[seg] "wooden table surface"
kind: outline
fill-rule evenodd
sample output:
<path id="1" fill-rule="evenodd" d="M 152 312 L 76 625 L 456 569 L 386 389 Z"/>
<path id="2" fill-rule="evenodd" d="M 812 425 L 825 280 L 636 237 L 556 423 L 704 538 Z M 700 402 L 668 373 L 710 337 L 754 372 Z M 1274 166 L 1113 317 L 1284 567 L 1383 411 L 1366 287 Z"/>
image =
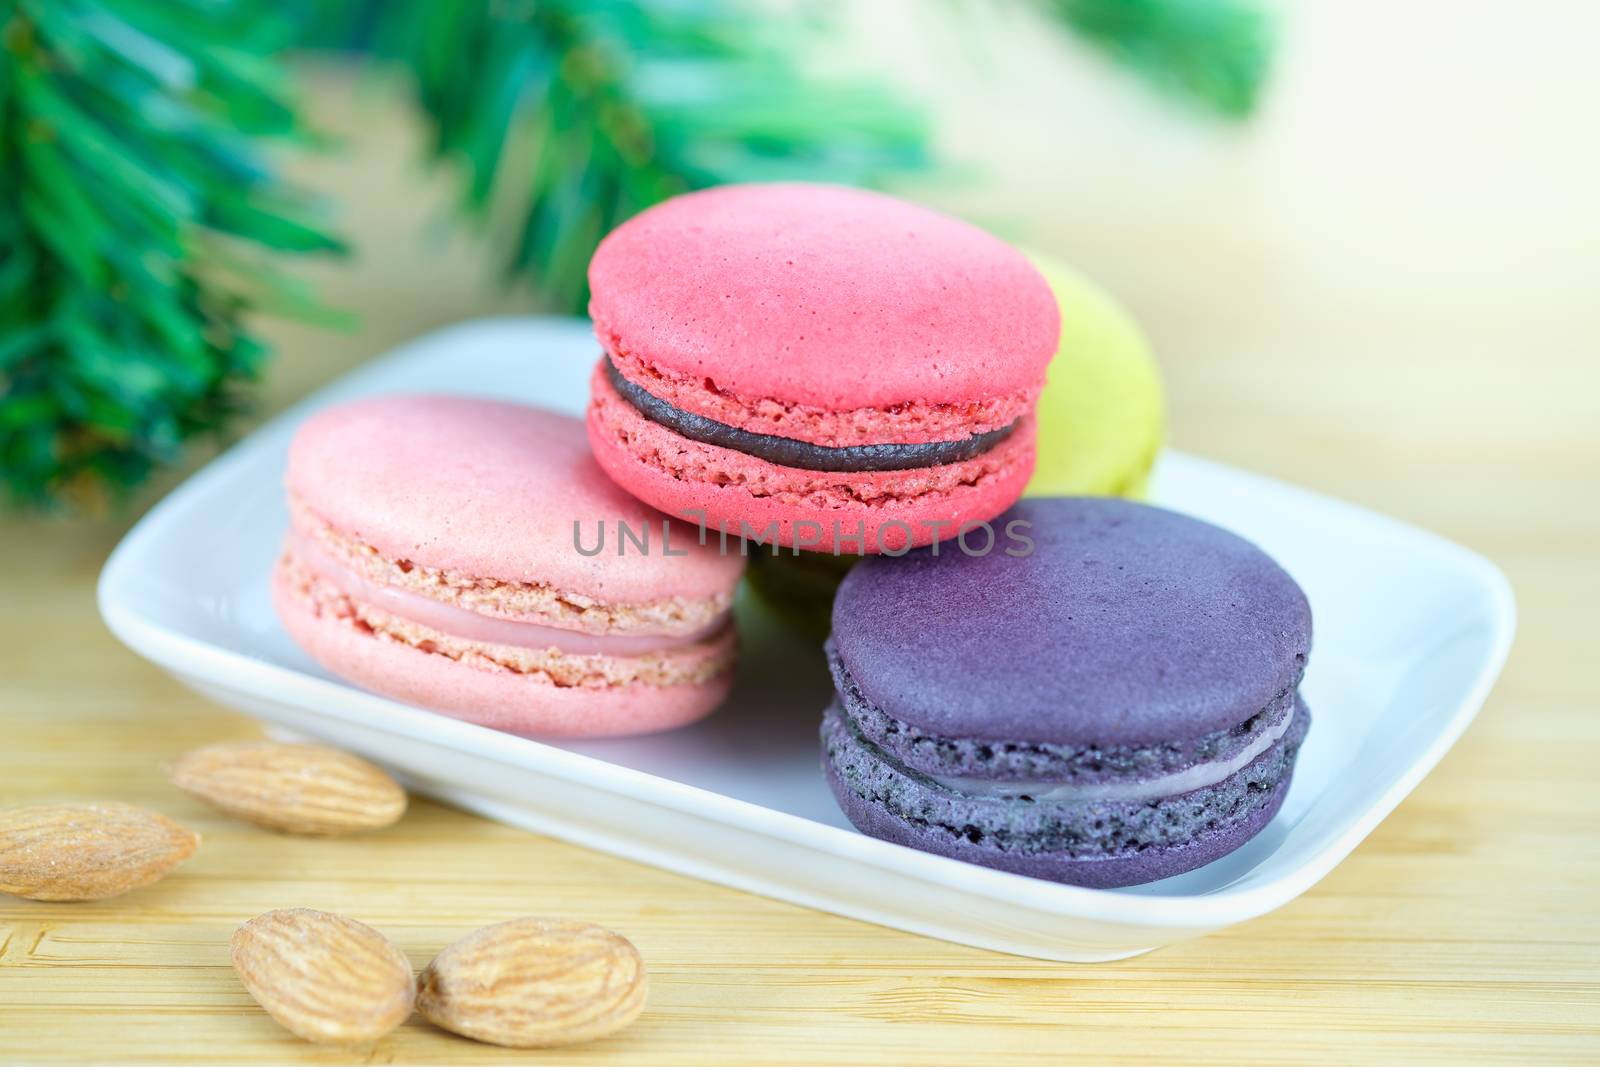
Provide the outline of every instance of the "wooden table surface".
<path id="1" fill-rule="evenodd" d="M 0 531 L 0 801 L 116 797 L 165 811 L 204 834 L 198 855 L 161 885 L 103 903 L 61 906 L 0 898 L 0 1062 L 200 1062 L 852 1063 L 1211 1062 L 1595 1063 L 1600 1057 L 1600 684 L 1593 664 L 1600 597 L 1599 327 L 1594 298 L 1600 237 L 1600 149 L 1575 139 L 1597 82 L 1581 46 L 1597 27 L 1584 5 L 1542 4 L 1539 25 L 1517 5 L 1492 4 L 1426 55 L 1369 48 L 1375 33 L 1427 34 L 1427 15 L 1373 2 L 1308 5 L 1290 29 L 1273 104 L 1248 134 L 1196 125 L 1102 72 L 1075 75 L 1049 109 L 998 118 L 957 98 L 942 105 L 953 154 L 993 159 L 1003 141 L 1022 159 L 985 183 L 938 197 L 1079 263 L 1117 288 L 1152 332 L 1170 382 L 1174 439 L 1186 448 L 1388 511 L 1483 551 L 1511 575 L 1523 620 L 1509 666 L 1476 724 L 1423 785 L 1322 883 L 1278 912 L 1223 933 L 1120 963 L 1078 966 L 1013 958 L 928 940 L 714 886 L 492 824 L 423 800 L 390 832 L 329 842 L 276 836 L 220 817 L 166 785 L 159 763 L 191 745 L 256 734 L 252 723 L 194 696 L 117 644 L 96 619 L 95 574 L 132 515 L 101 522 L 6 521 Z M 227 963 L 233 927 L 260 911 L 297 904 L 345 912 L 388 931 L 420 967 L 444 943 L 479 925 L 531 912 L 583 917 L 618 929 L 638 943 L 654 976 L 648 1012 L 624 1035 L 582 1048 L 530 1055 L 473 1045 L 412 1021 L 373 1048 L 353 1053 L 304 1045 L 277 1028 L 245 994 Z M 295 166 L 346 203 L 345 225 L 363 251 L 354 262 L 313 272 L 333 299 L 362 313 L 363 330 L 344 336 L 273 325 L 281 350 L 262 407 L 269 412 L 399 339 L 466 315 L 526 306 L 518 294 L 497 295 L 483 250 L 468 240 L 437 246 L 418 238 L 444 192 L 413 167 L 414 134 L 382 101 L 356 106 L 344 80 L 324 74 L 313 84 L 323 121 L 353 136 L 344 156 Z M 1018 62 L 1000 72 L 1000 93 L 1050 92 L 1041 64 Z M 1049 145 L 1020 145 L 1019 132 L 1042 127 Z"/>

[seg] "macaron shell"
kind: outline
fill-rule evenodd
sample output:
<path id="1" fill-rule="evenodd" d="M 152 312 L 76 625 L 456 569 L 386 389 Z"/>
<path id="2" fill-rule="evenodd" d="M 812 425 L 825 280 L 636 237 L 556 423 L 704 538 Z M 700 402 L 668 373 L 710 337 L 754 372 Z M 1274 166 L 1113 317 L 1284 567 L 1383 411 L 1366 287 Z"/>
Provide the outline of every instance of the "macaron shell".
<path id="1" fill-rule="evenodd" d="M 794 547 L 798 536 L 811 551 L 833 551 L 837 539 L 843 552 L 894 552 L 954 534 L 963 524 L 991 520 L 1017 499 L 1033 466 L 1032 418 L 1024 419 L 1011 436 L 982 457 L 945 467 L 848 475 L 832 475 L 774 465 L 734 451 L 685 439 L 643 418 L 596 373 L 587 427 L 594 455 L 604 472 L 630 493 L 671 516 L 691 518 L 702 512 L 714 547 L 719 529 L 726 529 L 736 539 L 743 525 L 754 533 L 775 529 L 777 544 Z"/>
<path id="2" fill-rule="evenodd" d="M 732 671 L 705 685 L 558 687 L 530 675 L 485 670 L 361 633 L 351 626 L 315 614 L 306 602 L 293 595 L 279 568 L 273 575 L 272 592 L 274 606 L 290 637 L 328 671 L 371 692 L 477 724 L 530 737 L 555 738 L 587 738 L 644 734 L 677 728 L 704 717 L 727 697 Z"/>
<path id="3" fill-rule="evenodd" d="M 608 602 L 635 603 L 677 597 L 695 600 L 729 594 L 742 570 L 742 561 L 696 545 L 692 529 L 673 530 L 674 554 L 608 551 L 586 557 L 574 545 L 576 523 L 587 547 L 603 521 L 614 545 L 619 521 L 637 531 L 649 527 L 658 545 L 664 518 L 608 480 L 590 454 L 581 420 L 552 412 L 479 398 L 401 395 L 377 397 L 325 410 L 303 423 L 290 448 L 286 487 L 329 524 L 387 556 L 480 579 L 541 584 Z"/>
<path id="4" fill-rule="evenodd" d="M 603 346 L 743 396 L 838 410 L 924 401 L 961 403 L 1036 387 L 1057 347 L 1059 316 L 1049 286 L 1021 253 L 977 228 L 925 208 L 876 193 L 836 186 L 780 183 L 721 187 L 668 200 L 629 220 L 603 240 L 590 264 L 591 314 Z"/>
<path id="5" fill-rule="evenodd" d="M 1194 870 L 1236 851 L 1262 831 L 1281 808 L 1292 781 L 1292 773 L 1283 777 L 1272 790 L 1266 803 L 1239 820 L 1202 832 L 1186 843 L 1091 859 L 1076 858 L 1063 853 L 1001 851 L 933 827 L 920 827 L 896 817 L 862 797 L 844 783 L 830 763 L 825 769 L 828 783 L 846 817 L 861 833 L 929 853 L 1027 876 L 1091 888 L 1114 888 L 1143 884 Z"/>
<path id="6" fill-rule="evenodd" d="M 868 701 L 892 717 L 937 736 L 1006 742 L 1112 746 L 1158 744 L 1226 730 L 1256 715 L 1301 680 L 1311 640 L 1311 614 L 1304 592 L 1276 562 L 1244 538 L 1176 512 L 1112 498 L 1027 498 L 996 520 L 996 526 L 1025 521 L 1034 550 L 1026 556 L 919 551 L 898 559 L 868 558 L 848 574 L 834 603 L 833 632 L 837 654 Z"/>
<path id="7" fill-rule="evenodd" d="M 1149 472 L 1164 439 L 1165 417 L 1161 376 L 1145 337 L 1129 314 L 1105 290 L 1061 262 L 1030 251 L 1029 257 L 1051 286 L 1061 310 L 1060 348 L 1046 371 L 1046 385 L 1038 401 L 1038 459 L 1026 492 L 1030 496 L 1091 495 L 1143 496 Z"/>

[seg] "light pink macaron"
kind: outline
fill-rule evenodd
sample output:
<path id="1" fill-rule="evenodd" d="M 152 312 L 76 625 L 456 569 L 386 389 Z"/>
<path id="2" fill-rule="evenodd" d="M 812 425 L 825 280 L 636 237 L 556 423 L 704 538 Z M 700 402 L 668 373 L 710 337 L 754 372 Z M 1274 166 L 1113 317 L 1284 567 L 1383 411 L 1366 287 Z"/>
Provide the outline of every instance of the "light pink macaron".
<path id="1" fill-rule="evenodd" d="M 363 400 L 323 411 L 304 422 L 292 442 L 286 479 L 291 526 L 273 581 L 274 606 L 290 635 L 328 670 L 371 691 L 485 725 L 529 736 L 599 737 L 660 731 L 693 722 L 720 704 L 730 685 L 736 644 L 729 608 L 744 561 L 699 542 L 694 528 L 670 521 L 617 488 L 594 463 L 580 420 L 507 402 L 439 395 L 407 395 Z"/>
<path id="2" fill-rule="evenodd" d="M 774 184 L 723 187 L 675 198 L 631 219 L 606 238 L 590 263 L 591 313 L 604 354 L 593 377 L 588 429 L 597 458 L 607 473 L 641 500 L 723 531 L 817 551 L 888 553 L 956 536 L 964 526 L 994 518 L 1021 494 L 1034 462 L 1034 407 L 1059 336 L 1059 314 L 1048 284 L 1019 252 L 971 225 L 893 197 L 834 185 Z"/>

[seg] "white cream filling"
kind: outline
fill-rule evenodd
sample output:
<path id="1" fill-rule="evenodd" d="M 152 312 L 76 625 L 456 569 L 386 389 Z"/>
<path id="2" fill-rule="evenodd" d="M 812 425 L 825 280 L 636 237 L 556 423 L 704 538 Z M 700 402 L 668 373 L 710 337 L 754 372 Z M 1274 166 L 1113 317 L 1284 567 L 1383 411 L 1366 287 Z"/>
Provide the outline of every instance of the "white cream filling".
<path id="1" fill-rule="evenodd" d="M 1253 739 L 1240 751 L 1227 759 L 1205 762 L 1157 777 L 1128 782 L 1111 781 L 1079 784 L 1062 782 L 1007 782 L 965 777 L 926 776 L 946 789 L 971 796 L 1009 798 L 1026 795 L 1038 801 L 1073 802 L 1111 801 L 1144 801 L 1177 795 L 1213 785 L 1242 769 L 1266 751 L 1288 731 L 1297 711 L 1292 705 L 1276 724 Z"/>

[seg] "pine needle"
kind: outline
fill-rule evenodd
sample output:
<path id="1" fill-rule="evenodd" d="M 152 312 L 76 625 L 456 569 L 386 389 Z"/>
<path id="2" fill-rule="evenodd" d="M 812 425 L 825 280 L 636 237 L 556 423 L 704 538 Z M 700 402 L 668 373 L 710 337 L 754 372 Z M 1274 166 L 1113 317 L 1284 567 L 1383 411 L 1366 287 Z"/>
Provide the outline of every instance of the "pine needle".
<path id="1" fill-rule="evenodd" d="M 304 137 L 275 73 L 274 53 L 286 40 L 270 5 L 242 0 L 0 0 L 0 496 L 14 506 L 53 508 L 115 500 L 196 437 L 218 433 L 241 406 L 242 386 L 255 378 L 266 353 L 245 323 L 262 290 L 278 296 L 273 311 L 316 316 L 325 312 L 260 256 L 241 279 L 212 251 L 225 245 L 292 253 L 341 251 L 308 197 L 279 183 L 260 157 L 259 139 Z"/>

